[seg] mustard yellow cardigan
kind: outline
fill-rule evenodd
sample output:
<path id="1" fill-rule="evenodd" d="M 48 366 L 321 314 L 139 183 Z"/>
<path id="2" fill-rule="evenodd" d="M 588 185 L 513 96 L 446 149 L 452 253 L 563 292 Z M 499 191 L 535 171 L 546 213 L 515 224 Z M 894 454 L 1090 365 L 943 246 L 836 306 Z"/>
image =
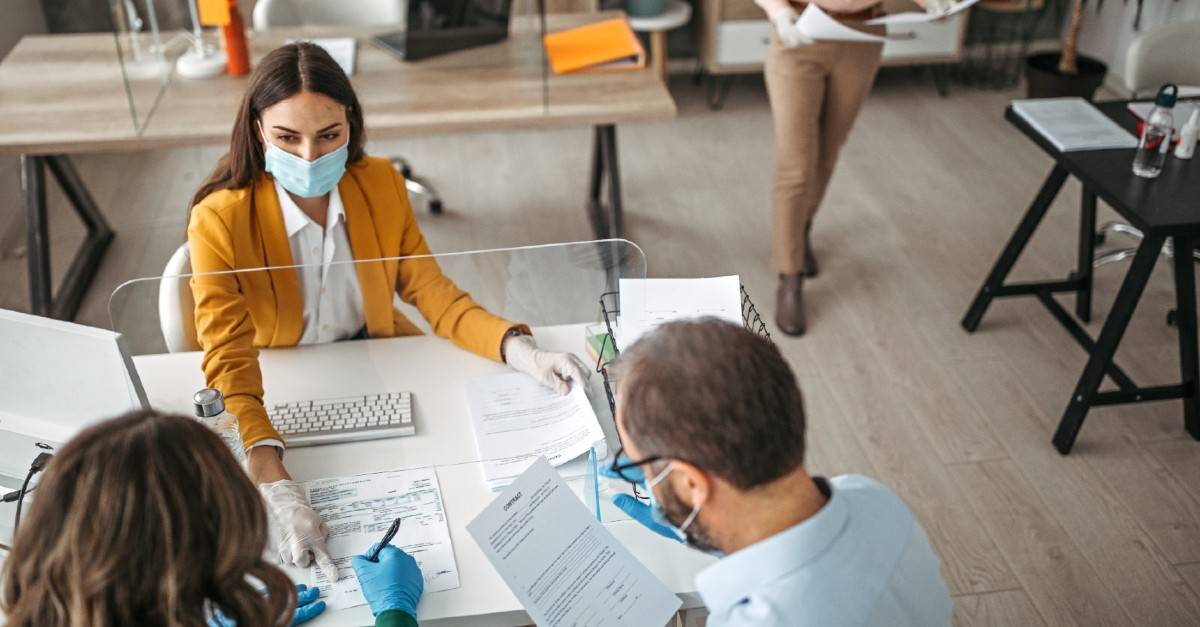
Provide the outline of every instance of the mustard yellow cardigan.
<path id="1" fill-rule="evenodd" d="M 203 273 L 294 265 L 279 202 L 271 177 L 264 173 L 250 188 L 215 191 L 193 208 L 188 228 L 188 241 L 194 275 L 190 284 L 194 296 L 197 337 L 204 354 L 202 365 L 208 386 L 222 390 L 228 410 L 238 418 L 246 447 L 264 439 L 282 439 L 271 423 L 263 403 L 262 377 L 257 357 L 259 348 L 296 346 L 302 332 L 303 310 L 297 273 L 294 268 L 209 275 Z M 425 258 L 355 264 L 362 294 L 367 334 L 373 338 L 418 335 L 422 331 L 393 307 L 393 293 L 418 309 L 437 334 L 474 353 L 499 361 L 503 337 L 512 327 L 528 332 L 528 328 L 490 314 L 442 273 L 435 259 Z M 337 186 L 345 209 L 349 243 L 356 261 L 430 254 L 409 203 L 403 178 L 386 159 L 367 157 L 350 165 Z"/>

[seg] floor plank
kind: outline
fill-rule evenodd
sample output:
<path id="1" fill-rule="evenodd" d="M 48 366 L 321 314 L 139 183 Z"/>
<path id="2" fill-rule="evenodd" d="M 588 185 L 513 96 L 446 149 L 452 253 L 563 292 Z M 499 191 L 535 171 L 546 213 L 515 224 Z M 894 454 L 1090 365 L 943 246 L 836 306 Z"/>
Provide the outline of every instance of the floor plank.
<path id="1" fill-rule="evenodd" d="M 966 464 L 957 468 L 954 476 L 978 517 L 1013 566 L 1015 573 L 1032 602 L 1051 625 L 1131 625 L 1130 620 L 1094 569 L 1072 540 L 1070 534 L 1048 513 L 1046 505 L 1024 478 L 1013 461 Z"/>
<path id="2" fill-rule="evenodd" d="M 1035 627 L 1047 625 L 1022 589 L 989 593 L 957 596 L 954 600 L 953 624 L 957 627 Z"/>
<path id="3" fill-rule="evenodd" d="M 1038 494 L 1050 513 L 1069 529 L 1073 540 L 1136 624 L 1186 624 L 1200 618 L 1200 602 L 1195 594 L 1189 591 L 1133 515 L 1096 476 L 1088 461 L 1100 447 L 1094 445 L 1064 457 L 1048 445 L 1049 431 L 1027 388 L 1049 377 L 1046 371 L 1021 370 L 1001 362 L 986 362 L 975 368 L 965 368 L 954 371 L 966 393 L 982 408 L 990 408 L 989 416 L 1014 461 Z"/>

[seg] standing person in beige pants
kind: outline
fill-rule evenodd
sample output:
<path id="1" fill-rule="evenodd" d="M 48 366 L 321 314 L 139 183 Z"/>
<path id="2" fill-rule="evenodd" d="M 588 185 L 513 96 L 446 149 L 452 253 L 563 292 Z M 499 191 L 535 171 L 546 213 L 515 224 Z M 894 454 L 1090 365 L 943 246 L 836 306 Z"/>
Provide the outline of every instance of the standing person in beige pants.
<path id="1" fill-rule="evenodd" d="M 812 41 L 795 26 L 804 3 L 785 0 L 755 0 L 767 13 L 775 29 L 765 66 L 765 78 L 774 121 L 776 142 L 776 169 L 773 196 L 773 263 L 780 277 L 777 299 L 776 322 L 782 332 L 791 335 L 802 335 L 806 329 L 802 292 L 805 278 L 817 276 L 817 263 L 811 247 L 812 218 L 819 207 L 837 161 L 839 151 L 848 136 L 879 67 L 882 42 Z M 810 0 L 836 19 L 852 25 L 880 15 L 880 0 Z M 949 0 L 914 0 L 931 13 L 948 10 Z M 882 27 L 864 27 L 874 33 L 882 34 Z"/>

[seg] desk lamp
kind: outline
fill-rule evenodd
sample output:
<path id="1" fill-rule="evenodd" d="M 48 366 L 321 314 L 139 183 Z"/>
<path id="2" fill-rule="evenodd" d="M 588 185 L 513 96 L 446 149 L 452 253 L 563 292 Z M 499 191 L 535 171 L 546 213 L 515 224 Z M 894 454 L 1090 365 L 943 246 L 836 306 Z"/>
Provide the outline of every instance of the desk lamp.
<path id="1" fill-rule="evenodd" d="M 226 54 L 217 47 L 205 42 L 195 0 L 186 0 L 192 25 L 192 47 L 185 53 L 179 57 L 176 63 L 176 70 L 181 77 L 188 78 L 206 78 L 216 76 L 224 73 L 227 62 Z"/>

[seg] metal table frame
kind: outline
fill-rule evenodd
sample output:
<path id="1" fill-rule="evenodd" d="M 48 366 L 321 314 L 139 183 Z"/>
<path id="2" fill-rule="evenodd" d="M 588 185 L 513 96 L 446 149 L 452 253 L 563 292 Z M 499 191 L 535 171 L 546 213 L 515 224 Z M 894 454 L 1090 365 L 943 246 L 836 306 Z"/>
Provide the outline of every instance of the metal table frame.
<path id="1" fill-rule="evenodd" d="M 1056 159 L 1056 163 L 973 300 L 961 322 L 962 327 L 969 333 L 976 331 L 988 307 L 996 297 L 1034 296 L 1089 354 L 1087 363 L 1073 391 L 1052 441 L 1062 455 L 1070 452 L 1090 408 L 1096 406 L 1178 399 L 1183 400 L 1184 428 L 1195 440 L 1200 440 L 1200 430 L 1197 337 L 1197 318 L 1193 260 L 1190 254 L 1176 254 L 1173 259 L 1176 299 L 1176 321 L 1179 343 L 1181 382 L 1169 385 L 1139 386 L 1113 361 L 1115 354 L 1168 237 L 1174 239 L 1175 251 L 1191 251 L 1200 240 L 1196 225 L 1147 232 L 1139 246 L 1098 337 L 1093 339 L 1080 324 L 1054 297 L 1054 293 L 1071 292 L 1075 294 L 1075 314 L 1085 322 L 1090 320 L 1093 282 L 1092 269 L 1095 242 L 1096 190 L 1082 173 L 1069 171 L 1062 160 Z M 1068 177 L 1073 173 L 1083 184 L 1077 266 L 1067 279 L 1006 284 L 1007 277 Z M 1117 385 L 1116 391 L 1099 391 L 1106 374 Z M 1115 206 L 1118 212 L 1125 213 L 1123 207 Z"/>

